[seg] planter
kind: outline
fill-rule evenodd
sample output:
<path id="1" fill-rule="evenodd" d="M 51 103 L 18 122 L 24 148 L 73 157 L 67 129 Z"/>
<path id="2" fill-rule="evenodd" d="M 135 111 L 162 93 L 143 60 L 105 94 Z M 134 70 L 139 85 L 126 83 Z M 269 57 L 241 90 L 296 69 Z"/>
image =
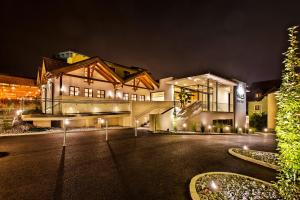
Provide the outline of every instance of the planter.
<path id="1" fill-rule="evenodd" d="M 245 176 L 240 174 L 224 172 L 210 172 L 197 175 L 193 177 L 190 183 L 190 195 L 193 200 L 228 199 L 236 200 L 245 199 L 253 199 L 257 200 L 268 199 L 282 199 L 279 195 L 277 191 L 273 186 L 273 185 L 267 182 L 247 176 Z"/>
<path id="2" fill-rule="evenodd" d="M 230 148 L 228 151 L 230 154 L 241 159 L 258 164 L 272 169 L 277 170 L 279 169 L 279 166 L 276 165 L 277 161 L 276 159 L 277 155 L 276 153 L 260 151 L 252 150 L 246 150 L 239 148 Z"/>

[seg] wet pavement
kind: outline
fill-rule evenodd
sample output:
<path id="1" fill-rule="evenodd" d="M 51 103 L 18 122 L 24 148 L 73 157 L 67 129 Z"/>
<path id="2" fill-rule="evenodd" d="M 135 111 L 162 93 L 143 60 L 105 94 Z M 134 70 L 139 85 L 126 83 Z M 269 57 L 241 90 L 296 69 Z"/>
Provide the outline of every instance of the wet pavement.
<path id="1" fill-rule="evenodd" d="M 68 133 L 67 142 L 67 147 L 62 148 L 63 134 L 5 137 L 0 137 L 0 152 L 8 152 L 8 156 L 0 157 L 0 199 L 83 199 L 150 199 L 177 200 L 190 199 L 188 188 L 190 179 L 197 174 L 212 171 L 222 171 L 239 173 L 268 181 L 275 180 L 275 171 L 234 157 L 227 153 L 228 148 L 246 145 L 251 149 L 270 151 L 275 151 L 276 146 L 274 136 L 270 135 L 259 136 L 223 135 L 153 135 L 144 130 L 139 130 L 139 136 L 135 138 L 133 129 L 126 129 L 122 130 L 109 130 L 109 142 L 105 141 L 104 131 L 99 131 Z"/>

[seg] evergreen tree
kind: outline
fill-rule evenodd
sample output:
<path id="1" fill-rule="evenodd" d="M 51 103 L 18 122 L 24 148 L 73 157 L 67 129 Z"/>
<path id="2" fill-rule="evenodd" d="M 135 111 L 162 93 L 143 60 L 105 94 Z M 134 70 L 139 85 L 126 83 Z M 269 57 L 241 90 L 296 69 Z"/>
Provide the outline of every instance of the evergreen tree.
<path id="1" fill-rule="evenodd" d="M 276 186 L 278 189 L 280 194 L 286 199 L 300 199 L 300 127 L 300 77 L 297 72 L 300 62 L 297 51 L 298 49 L 297 32 L 297 25 L 288 29 L 289 33 L 289 46 L 287 52 L 284 53 L 285 58 L 283 62 L 284 66 L 282 73 L 282 83 L 277 97 L 278 101 L 278 108 L 276 130 L 279 154 L 278 162 L 280 169 Z"/>

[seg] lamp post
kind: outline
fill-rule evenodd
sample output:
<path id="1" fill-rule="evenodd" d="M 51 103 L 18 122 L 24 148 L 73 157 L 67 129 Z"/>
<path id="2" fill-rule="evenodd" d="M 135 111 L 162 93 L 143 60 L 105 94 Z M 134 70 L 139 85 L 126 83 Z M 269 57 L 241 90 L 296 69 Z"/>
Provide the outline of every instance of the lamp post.
<path id="1" fill-rule="evenodd" d="M 67 125 L 69 124 L 69 120 L 68 119 L 64 119 L 64 132 L 63 145 L 65 148 L 66 144 L 66 137 Z"/>
<path id="2" fill-rule="evenodd" d="M 135 137 L 137 137 L 137 128 L 139 121 L 137 120 L 135 120 Z"/>
<path id="3" fill-rule="evenodd" d="M 109 121 L 105 120 L 105 131 L 106 137 L 106 141 L 108 141 L 108 122 Z"/>

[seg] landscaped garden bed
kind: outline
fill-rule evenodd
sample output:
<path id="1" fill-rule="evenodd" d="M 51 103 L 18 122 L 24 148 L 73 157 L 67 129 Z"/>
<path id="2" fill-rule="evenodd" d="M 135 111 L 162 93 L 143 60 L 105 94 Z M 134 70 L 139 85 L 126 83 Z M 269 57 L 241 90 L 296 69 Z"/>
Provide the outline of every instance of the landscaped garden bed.
<path id="1" fill-rule="evenodd" d="M 276 189 L 270 183 L 257 179 L 239 174 L 223 172 L 211 172 L 207 173 L 200 174 L 192 178 L 190 185 L 190 193 L 193 200 L 227 199 L 234 200 L 251 199 L 255 200 L 270 199 L 282 199 L 279 195 Z"/>
<path id="2" fill-rule="evenodd" d="M 277 155 L 276 153 L 261 151 L 252 150 L 240 148 L 231 148 L 228 150 L 230 154 L 239 158 L 267 167 L 273 169 L 278 170 L 277 159 Z"/>

